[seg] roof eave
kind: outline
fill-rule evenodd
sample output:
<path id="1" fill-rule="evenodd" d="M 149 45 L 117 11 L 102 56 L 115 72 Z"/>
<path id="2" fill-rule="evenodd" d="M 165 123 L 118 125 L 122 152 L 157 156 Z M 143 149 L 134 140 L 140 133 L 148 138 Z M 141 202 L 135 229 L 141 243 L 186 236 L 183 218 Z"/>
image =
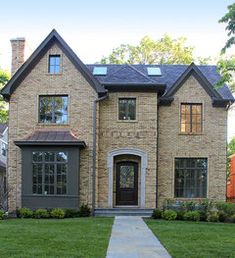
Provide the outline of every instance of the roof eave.
<path id="1" fill-rule="evenodd" d="M 113 91 L 118 92 L 118 91 L 122 92 L 129 91 L 136 91 L 157 92 L 161 95 L 165 92 L 166 86 L 165 84 L 153 84 L 135 83 L 124 83 L 126 84 L 120 83 L 103 83 L 104 87 L 109 91 Z"/>
<path id="2" fill-rule="evenodd" d="M 231 105 L 235 102 L 235 99 L 213 99 L 212 102 L 213 107 L 227 107 Z"/>
<path id="3" fill-rule="evenodd" d="M 54 141 L 14 141 L 15 145 L 19 147 L 30 146 L 77 146 L 81 148 L 85 148 L 86 147 L 86 143 L 83 141 L 62 141 L 58 142 Z"/>

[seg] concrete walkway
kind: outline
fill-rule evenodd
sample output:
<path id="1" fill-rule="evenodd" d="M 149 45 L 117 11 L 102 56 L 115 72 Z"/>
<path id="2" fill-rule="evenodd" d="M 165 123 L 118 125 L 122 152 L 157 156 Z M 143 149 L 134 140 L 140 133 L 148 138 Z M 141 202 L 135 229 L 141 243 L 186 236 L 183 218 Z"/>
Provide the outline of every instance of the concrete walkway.
<path id="1" fill-rule="evenodd" d="M 147 226 L 141 217 L 127 216 L 116 216 L 115 219 L 109 244 L 106 258 L 169 258 L 171 257 L 166 250 L 152 232 Z"/>

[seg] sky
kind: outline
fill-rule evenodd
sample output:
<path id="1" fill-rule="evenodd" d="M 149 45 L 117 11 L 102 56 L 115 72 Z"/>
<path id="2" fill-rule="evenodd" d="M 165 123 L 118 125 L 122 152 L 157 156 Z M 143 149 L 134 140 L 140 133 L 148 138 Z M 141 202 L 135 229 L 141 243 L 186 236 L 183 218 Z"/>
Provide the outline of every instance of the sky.
<path id="1" fill-rule="evenodd" d="M 50 32 L 54 28 L 56 29 L 84 63 L 91 63 L 98 62 L 103 56 L 107 56 L 113 49 L 123 43 L 138 44 L 141 38 L 146 35 L 150 36 L 154 39 L 159 39 L 166 33 L 175 38 L 182 36 L 187 38 L 188 45 L 195 47 L 194 55 L 204 57 L 210 56 L 214 58 L 218 56 L 227 39 L 225 25 L 217 22 L 227 11 L 227 6 L 233 3 L 235 0 L 197 0 L 193 1 L 187 0 L 81 0 L 42 0 L 38 1 L 26 0 L 1 1 L 0 30 L 0 68 L 10 70 L 11 56 L 11 52 L 10 39 L 18 37 L 26 37 L 26 51 L 28 56 L 33 51 Z M 235 133 L 235 111 L 229 113 L 228 134 L 229 140 Z"/>

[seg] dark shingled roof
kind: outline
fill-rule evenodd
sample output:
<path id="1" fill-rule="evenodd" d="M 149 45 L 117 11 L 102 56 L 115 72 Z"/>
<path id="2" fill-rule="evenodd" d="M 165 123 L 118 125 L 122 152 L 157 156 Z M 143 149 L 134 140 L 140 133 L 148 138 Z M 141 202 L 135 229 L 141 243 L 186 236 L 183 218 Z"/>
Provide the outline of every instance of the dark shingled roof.
<path id="1" fill-rule="evenodd" d="M 189 66 L 187 65 L 133 65 L 128 65 L 104 64 L 100 65 L 94 64 L 88 64 L 87 67 L 92 73 L 95 66 L 107 66 L 107 76 L 99 75 L 95 76 L 101 84 L 105 86 L 111 84 L 118 84 L 123 85 L 130 82 L 134 84 L 142 83 L 151 85 L 152 84 L 166 85 L 166 94 L 168 90 L 169 90 L 185 71 Z M 211 84 L 215 87 L 217 82 L 220 80 L 220 76 L 217 72 L 217 69 L 215 65 L 199 65 L 198 68 Z M 234 99 L 227 85 L 225 85 L 217 91 L 223 99 Z M 161 76 L 148 76 L 147 67 L 160 67 L 162 74 Z"/>
<path id="2" fill-rule="evenodd" d="M 75 145 L 83 147 L 86 147 L 85 142 L 80 140 L 76 137 L 69 131 L 65 130 L 62 130 L 58 131 L 35 131 L 30 135 L 24 139 L 23 140 L 15 141 L 16 146 L 29 145 Z"/>
<path id="3" fill-rule="evenodd" d="M 8 125 L 5 123 L 1 124 L 0 125 L 0 134 L 4 134 L 3 133 L 7 127 Z"/>

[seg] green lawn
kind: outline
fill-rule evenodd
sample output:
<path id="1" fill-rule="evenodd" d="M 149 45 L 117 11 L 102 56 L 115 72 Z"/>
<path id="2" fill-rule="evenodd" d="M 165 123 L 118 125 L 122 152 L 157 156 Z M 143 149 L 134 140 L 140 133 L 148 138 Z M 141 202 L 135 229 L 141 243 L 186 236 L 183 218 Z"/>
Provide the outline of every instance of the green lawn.
<path id="1" fill-rule="evenodd" d="M 113 218 L 80 218 L 76 219 L 69 219 L 57 220 L 49 219 L 45 220 L 41 219 L 40 220 L 34 219 L 12 219 L 0 221 L 0 258 L 6 257 L 29 258 L 38 257 L 42 258 L 45 257 L 63 257 L 100 258 L 105 257 L 111 232 L 111 228 L 113 223 Z"/>
<path id="2" fill-rule="evenodd" d="M 146 223 L 173 257 L 181 258 L 185 257 L 190 258 L 230 258 L 235 257 L 235 224 L 213 223 L 197 222 L 175 221 L 154 220 L 150 219 L 145 219 Z"/>

